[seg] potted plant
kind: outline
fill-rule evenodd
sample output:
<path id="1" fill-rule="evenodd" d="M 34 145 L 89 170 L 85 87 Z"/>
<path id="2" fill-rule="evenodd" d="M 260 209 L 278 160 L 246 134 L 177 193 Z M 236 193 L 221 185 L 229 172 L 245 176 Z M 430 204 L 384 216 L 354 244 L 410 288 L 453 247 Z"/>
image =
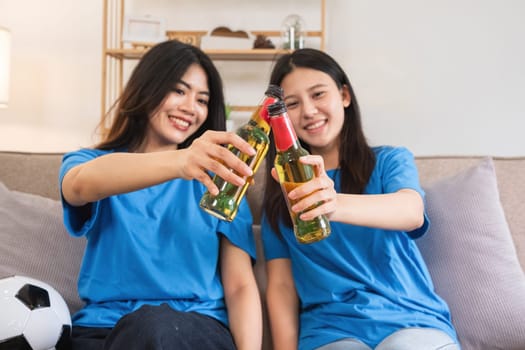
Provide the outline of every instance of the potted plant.
<path id="1" fill-rule="evenodd" d="M 226 124 L 226 130 L 229 131 L 233 131 L 234 129 L 234 121 L 231 119 L 232 107 L 228 102 L 225 106 Z"/>

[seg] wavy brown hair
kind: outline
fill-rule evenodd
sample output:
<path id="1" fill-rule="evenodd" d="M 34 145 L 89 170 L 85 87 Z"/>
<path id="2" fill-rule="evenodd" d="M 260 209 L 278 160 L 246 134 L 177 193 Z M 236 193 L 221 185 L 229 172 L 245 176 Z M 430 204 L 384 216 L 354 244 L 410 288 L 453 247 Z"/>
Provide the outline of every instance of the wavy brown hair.
<path id="1" fill-rule="evenodd" d="M 351 97 L 351 103 L 344 111 L 344 123 L 340 134 L 339 165 L 341 181 L 341 191 L 345 193 L 362 194 L 375 166 L 375 155 L 368 143 L 363 131 L 359 106 L 351 84 L 347 75 L 338 63 L 330 55 L 315 49 L 306 48 L 297 50 L 292 53 L 281 56 L 277 61 L 271 73 L 270 84 L 281 85 L 282 80 L 297 67 L 307 68 L 317 70 L 325 73 L 331 77 L 339 89 L 347 87 Z M 270 176 L 266 177 L 265 192 L 263 202 L 263 208 L 271 226 L 275 232 L 279 232 L 279 223 L 281 222 L 291 228 L 292 224 L 279 184 Z M 267 175 L 271 171 L 276 153 L 275 147 L 271 145 L 267 155 Z M 310 152 L 310 147 L 306 142 L 300 140 L 302 146 Z"/>
<path id="2" fill-rule="evenodd" d="M 215 66 L 211 60 L 203 51 L 196 47 L 176 40 L 170 40 L 158 44 L 151 48 L 142 58 L 134 69 L 120 97 L 101 123 L 101 127 L 110 120 L 111 124 L 108 132 L 96 148 L 105 150 L 125 148 L 132 151 L 141 145 L 145 138 L 149 117 L 160 105 L 166 96 L 171 92 L 190 66 L 194 64 L 200 65 L 206 73 L 210 92 L 208 108 L 208 117 L 201 127 L 185 141 L 177 146 L 180 148 L 186 148 L 207 130 L 226 130 L 225 106 L 222 80 Z"/>

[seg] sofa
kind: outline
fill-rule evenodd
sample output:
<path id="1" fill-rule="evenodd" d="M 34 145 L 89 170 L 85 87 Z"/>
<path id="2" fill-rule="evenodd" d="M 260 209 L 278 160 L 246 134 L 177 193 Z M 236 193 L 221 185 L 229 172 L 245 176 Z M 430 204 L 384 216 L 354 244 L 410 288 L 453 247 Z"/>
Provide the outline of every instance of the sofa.
<path id="1" fill-rule="evenodd" d="M 425 194 L 426 208 L 432 225 L 426 235 L 416 241 L 431 273 L 436 291 L 448 302 L 463 350 L 507 349 L 525 349 L 525 176 L 525 157 L 455 156 L 415 157 Z M 72 314 L 83 305 L 77 294 L 76 281 L 85 241 L 70 237 L 63 227 L 57 180 L 62 154 L 53 154 L 10 152 L 0 152 L 0 278 L 11 275 L 23 275 L 39 279 L 52 286 L 63 296 Z M 260 239 L 260 203 L 264 182 L 264 171 L 258 171 L 254 184 L 249 189 L 247 195 L 254 218 L 254 234 L 256 238 L 258 258 L 254 268 L 263 299 L 266 286 L 265 266 Z M 263 349 L 271 349 L 271 338 L 265 313 Z"/>

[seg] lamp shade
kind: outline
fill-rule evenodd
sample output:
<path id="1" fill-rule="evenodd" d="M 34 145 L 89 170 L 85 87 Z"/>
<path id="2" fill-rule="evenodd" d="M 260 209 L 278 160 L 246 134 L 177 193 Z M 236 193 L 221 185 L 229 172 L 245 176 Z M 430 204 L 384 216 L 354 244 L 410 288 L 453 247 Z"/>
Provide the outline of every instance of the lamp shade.
<path id="1" fill-rule="evenodd" d="M 0 108 L 3 108 L 7 107 L 9 94 L 9 74 L 10 52 L 10 31 L 6 28 L 0 26 Z"/>

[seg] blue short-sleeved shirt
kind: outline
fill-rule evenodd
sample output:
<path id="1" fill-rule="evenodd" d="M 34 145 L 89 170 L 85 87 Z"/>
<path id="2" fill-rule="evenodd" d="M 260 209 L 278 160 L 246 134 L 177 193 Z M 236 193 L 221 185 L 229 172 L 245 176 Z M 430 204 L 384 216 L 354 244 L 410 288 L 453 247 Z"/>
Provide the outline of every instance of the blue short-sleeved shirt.
<path id="1" fill-rule="evenodd" d="M 262 224 L 262 235 L 266 259 L 287 258 L 291 259 L 294 280 L 301 303 L 299 349 L 312 349 L 345 338 L 356 338 L 373 347 L 394 331 L 407 327 L 431 327 L 443 330 L 455 340 L 457 336 L 451 324 L 448 306 L 434 291 L 432 281 L 418 249 L 413 239 L 423 235 L 428 227 L 428 220 L 425 214 L 425 224 L 419 229 L 412 232 L 391 231 L 331 222 L 331 235 L 322 241 L 311 244 L 301 244 L 296 242 L 292 229 L 281 226 L 282 240 L 274 233 L 264 216 Z M 366 194 L 392 193 L 404 188 L 413 189 L 424 195 L 419 183 L 418 174 L 412 154 L 406 148 L 378 147 L 374 149 L 376 156 L 376 165 L 365 190 Z M 340 171 L 336 169 L 328 171 L 328 175 L 334 180 L 336 191 L 340 193 Z"/>
<path id="2" fill-rule="evenodd" d="M 65 226 L 72 236 L 86 236 L 87 244 L 79 275 L 78 285 L 80 297 L 86 302 L 86 306 L 73 316 L 73 325 L 92 327 L 113 327 L 122 316 L 135 310 L 145 304 L 157 304 L 166 303 L 176 310 L 198 312 L 215 318 L 227 325 L 227 316 L 219 266 L 219 244 L 221 233 L 233 244 L 247 252 L 251 257 L 255 259 L 255 244 L 252 232 L 252 216 L 247 203 L 244 199 L 233 223 L 221 221 L 199 209 L 199 202 L 206 189 L 200 182 L 176 179 L 158 185 L 125 194 L 115 195 L 82 207 L 74 207 L 63 201 Z M 60 171 L 60 185 L 65 174 L 73 167 L 111 152 L 91 149 L 83 149 L 65 155 Z"/>

